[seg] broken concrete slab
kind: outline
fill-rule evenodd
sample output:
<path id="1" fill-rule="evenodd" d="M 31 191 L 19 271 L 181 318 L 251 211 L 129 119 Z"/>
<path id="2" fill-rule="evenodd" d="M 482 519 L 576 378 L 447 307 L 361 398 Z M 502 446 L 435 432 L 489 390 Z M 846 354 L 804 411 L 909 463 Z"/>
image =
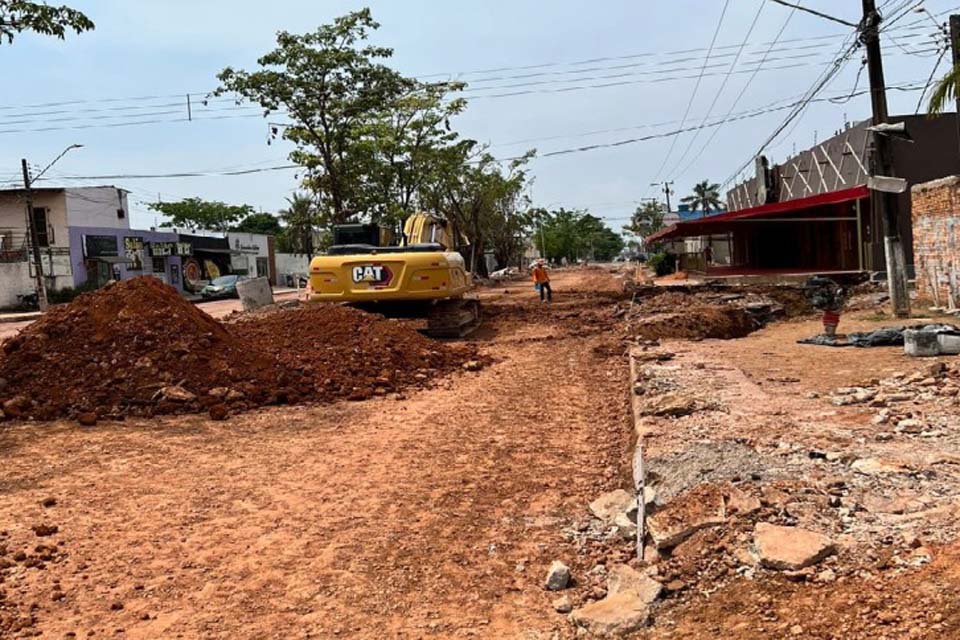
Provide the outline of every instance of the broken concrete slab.
<path id="1" fill-rule="evenodd" d="M 813 565 L 836 552 L 836 545 L 830 538 L 822 534 L 797 527 L 781 526 L 761 522 L 756 525 L 754 531 L 754 545 L 762 566 L 778 570 L 799 570 Z"/>
<path id="2" fill-rule="evenodd" d="M 732 515 L 743 516 L 751 515 L 761 509 L 761 503 L 759 499 L 744 492 L 734 487 L 729 487 L 725 493 L 725 515 L 728 516 Z"/>
<path id="3" fill-rule="evenodd" d="M 569 567 L 561 561 L 555 561 L 550 565 L 544 585 L 545 589 L 552 591 L 559 591 L 568 587 L 571 575 Z"/>
<path id="4" fill-rule="evenodd" d="M 641 416 L 674 417 L 680 417 L 691 414 L 697 410 L 698 406 L 695 398 L 674 393 L 666 393 L 651 398 L 644 403 L 639 412 Z"/>
<path id="5" fill-rule="evenodd" d="M 613 525 L 617 527 L 619 535 L 625 540 L 635 540 L 637 535 L 637 526 L 635 521 L 626 513 L 619 513 L 614 520 Z"/>
<path id="6" fill-rule="evenodd" d="M 700 529 L 721 524 L 725 521 L 725 509 L 723 492 L 716 485 L 700 485 L 683 494 L 666 505 L 646 519 L 646 527 L 654 543 L 658 550 L 672 548 Z"/>
<path id="7" fill-rule="evenodd" d="M 607 524 L 614 524 L 614 521 L 619 514 L 625 513 L 631 510 L 636 511 L 636 501 L 634 496 L 621 488 L 602 495 L 589 504 L 589 509 L 592 515 Z"/>
<path id="8" fill-rule="evenodd" d="M 661 584 L 647 575 L 637 571 L 630 566 L 621 564 L 612 566 L 608 571 L 607 584 L 607 595 L 615 595 L 621 593 L 634 593 L 645 603 L 650 604 L 657 600 L 662 592 L 663 588 Z"/>
<path id="9" fill-rule="evenodd" d="M 617 594 L 609 595 L 604 599 L 590 603 L 572 612 L 570 618 L 577 626 L 596 636 L 605 637 L 621 637 L 638 630 L 647 625 L 650 619 L 649 604 L 634 592 L 623 592 Z"/>

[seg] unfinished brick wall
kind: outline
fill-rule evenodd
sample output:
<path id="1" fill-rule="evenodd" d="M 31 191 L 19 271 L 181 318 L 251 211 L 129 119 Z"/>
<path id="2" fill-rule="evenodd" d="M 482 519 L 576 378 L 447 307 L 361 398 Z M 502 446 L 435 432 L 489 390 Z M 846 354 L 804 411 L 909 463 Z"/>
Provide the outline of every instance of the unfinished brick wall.
<path id="1" fill-rule="evenodd" d="M 912 215 L 914 262 L 918 292 L 922 298 L 932 300 L 935 305 L 953 309 L 957 308 L 960 298 L 958 287 L 960 280 L 960 176 L 951 176 L 938 180 L 916 185 L 912 189 Z"/>

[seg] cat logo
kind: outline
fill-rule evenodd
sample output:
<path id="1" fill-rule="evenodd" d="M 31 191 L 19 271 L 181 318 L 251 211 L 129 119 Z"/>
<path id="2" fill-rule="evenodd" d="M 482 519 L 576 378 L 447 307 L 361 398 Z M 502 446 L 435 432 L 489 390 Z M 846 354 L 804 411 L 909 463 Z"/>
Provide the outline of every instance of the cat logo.
<path id="1" fill-rule="evenodd" d="M 372 286 L 384 286 L 388 284 L 393 276 L 389 268 L 383 265 L 365 265 L 354 267 L 352 271 L 352 278 L 355 283 L 366 283 Z"/>

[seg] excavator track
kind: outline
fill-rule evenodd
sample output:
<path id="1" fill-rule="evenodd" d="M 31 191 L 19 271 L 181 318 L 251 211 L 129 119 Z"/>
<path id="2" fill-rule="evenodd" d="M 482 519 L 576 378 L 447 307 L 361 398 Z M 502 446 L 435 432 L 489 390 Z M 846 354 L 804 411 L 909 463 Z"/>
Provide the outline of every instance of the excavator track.
<path id="1" fill-rule="evenodd" d="M 461 338 L 470 334 L 480 326 L 481 320 L 481 309 L 479 300 L 468 298 L 439 301 L 432 306 L 428 314 L 426 334 L 435 338 Z"/>

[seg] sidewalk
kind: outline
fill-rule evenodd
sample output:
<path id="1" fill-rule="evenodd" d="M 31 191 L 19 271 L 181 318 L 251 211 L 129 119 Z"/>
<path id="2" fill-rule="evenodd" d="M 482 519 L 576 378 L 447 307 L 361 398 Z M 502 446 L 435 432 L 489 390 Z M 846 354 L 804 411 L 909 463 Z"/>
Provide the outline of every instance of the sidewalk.
<path id="1" fill-rule="evenodd" d="M 18 312 L 0 313 L 0 323 L 30 322 L 40 318 L 42 314 L 40 311 L 32 311 L 28 312 Z"/>

